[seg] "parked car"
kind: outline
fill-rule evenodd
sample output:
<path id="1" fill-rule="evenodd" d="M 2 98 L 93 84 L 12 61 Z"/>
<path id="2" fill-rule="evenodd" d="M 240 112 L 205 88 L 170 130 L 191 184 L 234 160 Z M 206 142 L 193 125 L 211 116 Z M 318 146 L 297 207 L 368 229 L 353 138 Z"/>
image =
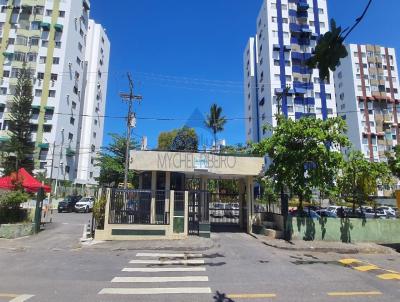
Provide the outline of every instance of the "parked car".
<path id="1" fill-rule="evenodd" d="M 396 216 L 396 212 L 392 207 L 386 206 L 381 206 L 376 209 L 381 210 L 383 210 L 387 212 L 392 216 Z"/>
<path id="2" fill-rule="evenodd" d="M 217 217 L 221 218 L 225 216 L 225 204 L 223 203 L 217 202 L 215 203 L 214 203 L 212 208 L 211 209 L 211 214 L 213 217 Z"/>
<path id="3" fill-rule="evenodd" d="M 93 197 L 84 197 L 75 204 L 75 211 L 78 212 L 83 212 L 87 213 L 93 210 L 93 206 L 94 202 L 95 201 Z"/>
<path id="4" fill-rule="evenodd" d="M 319 219 L 322 217 L 314 211 L 313 210 L 309 210 L 305 208 L 301 211 L 297 210 L 294 210 L 289 213 L 290 216 L 297 217 L 309 217 L 313 219 Z"/>
<path id="5" fill-rule="evenodd" d="M 234 218 L 239 217 L 239 203 L 230 203 L 232 204 L 227 204 L 225 207 L 225 216 L 230 218 Z"/>
<path id="6" fill-rule="evenodd" d="M 334 218 L 338 218 L 337 217 L 336 213 L 329 211 L 325 209 L 320 209 L 322 210 L 317 210 L 316 213 L 322 217 Z"/>
<path id="7" fill-rule="evenodd" d="M 76 203 L 83 197 L 78 195 L 79 196 L 66 196 L 64 200 L 59 202 L 57 207 L 58 213 L 67 212 L 72 212 L 76 209 L 75 208 Z"/>

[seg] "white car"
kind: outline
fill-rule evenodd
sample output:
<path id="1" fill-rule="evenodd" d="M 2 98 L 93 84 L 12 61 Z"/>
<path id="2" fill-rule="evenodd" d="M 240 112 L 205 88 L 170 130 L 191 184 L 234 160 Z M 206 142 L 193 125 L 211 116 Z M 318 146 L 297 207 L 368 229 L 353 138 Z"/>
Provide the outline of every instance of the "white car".
<path id="1" fill-rule="evenodd" d="M 94 202 L 95 201 L 93 197 L 84 197 L 75 204 L 75 211 L 78 212 L 83 212 L 87 213 L 93 210 L 93 206 Z"/>
<path id="2" fill-rule="evenodd" d="M 221 218 L 225 216 L 225 205 L 226 204 L 217 202 L 215 203 L 214 204 L 212 209 L 211 207 L 211 213 L 213 217 L 219 217 Z"/>

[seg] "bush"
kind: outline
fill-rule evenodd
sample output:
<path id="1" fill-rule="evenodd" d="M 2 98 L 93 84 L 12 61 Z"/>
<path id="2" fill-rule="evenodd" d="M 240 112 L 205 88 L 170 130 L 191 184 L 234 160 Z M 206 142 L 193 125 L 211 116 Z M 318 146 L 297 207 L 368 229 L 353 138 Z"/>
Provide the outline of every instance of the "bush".
<path id="1" fill-rule="evenodd" d="M 23 203 L 27 202 L 30 196 L 26 193 L 22 191 L 12 191 L 5 194 L 3 194 L 0 198 L 0 207 L 15 208 L 19 208 L 20 204 Z"/>
<path id="2" fill-rule="evenodd" d="M 28 201 L 30 195 L 22 191 L 12 191 L 4 194 L 0 197 L 0 224 L 11 223 L 18 223 L 24 221 L 28 218 L 27 211 L 23 209 L 20 209 L 20 204 Z"/>
<path id="3" fill-rule="evenodd" d="M 105 209 L 107 201 L 105 196 L 103 196 L 94 203 L 93 209 L 93 213 L 96 223 L 96 229 L 104 229 L 105 217 Z"/>

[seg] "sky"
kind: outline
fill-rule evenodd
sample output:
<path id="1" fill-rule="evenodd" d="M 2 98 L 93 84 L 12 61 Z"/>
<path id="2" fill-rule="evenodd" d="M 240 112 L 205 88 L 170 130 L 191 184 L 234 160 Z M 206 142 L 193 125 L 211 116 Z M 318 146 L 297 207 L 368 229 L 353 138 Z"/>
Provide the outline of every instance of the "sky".
<path id="1" fill-rule="evenodd" d="M 104 145 L 110 144 L 109 133 L 125 134 L 126 128 L 126 121 L 120 117 L 127 115 L 127 105 L 121 101 L 118 93 L 128 91 L 127 71 L 131 73 L 134 81 L 134 93 L 143 96 L 143 102 L 133 104 L 137 119 L 137 123 L 132 135 L 139 141 L 147 135 L 149 148 L 156 148 L 158 133 L 188 125 L 197 129 L 200 139 L 200 146 L 210 143 L 211 135 L 205 130 L 201 120 L 206 116 L 212 103 L 216 103 L 223 108 L 223 113 L 228 120 L 224 131 L 218 135 L 220 139 L 224 138 L 229 145 L 245 142 L 243 91 L 243 52 L 249 36 L 255 35 L 257 16 L 263 0 L 119 0 L 117 5 L 110 5 L 109 1 L 91 0 L 91 17 L 105 27 L 111 43 L 111 57 L 109 73 L 106 116 L 104 135 Z M 400 8 L 400 0 L 374 0 L 368 14 L 363 21 L 347 39 L 346 43 L 364 43 L 395 47 L 399 57 L 400 53 L 399 25 L 398 20 Z M 328 0 L 329 17 L 335 19 L 338 25 L 345 27 L 352 25 L 356 17 L 360 15 L 368 0 Z"/>

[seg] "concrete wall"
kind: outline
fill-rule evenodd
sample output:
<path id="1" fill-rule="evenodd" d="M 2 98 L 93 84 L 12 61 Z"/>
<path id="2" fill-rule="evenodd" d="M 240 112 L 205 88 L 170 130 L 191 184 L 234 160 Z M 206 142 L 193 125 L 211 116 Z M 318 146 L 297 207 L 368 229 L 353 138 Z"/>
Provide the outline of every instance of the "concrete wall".
<path id="1" fill-rule="evenodd" d="M 289 218 L 288 225 L 292 230 L 292 239 L 335 241 L 349 242 L 365 242 L 388 243 L 400 243 L 400 220 L 372 219 L 365 219 L 367 220 L 351 218 L 342 219 L 336 218 L 324 218 L 320 220 L 316 219 L 293 217 L 295 218 Z"/>
<path id="2" fill-rule="evenodd" d="M 0 225 L 0 238 L 12 239 L 17 238 L 28 236 L 33 234 L 35 224 L 33 223 L 24 223 L 20 224 L 4 224 Z"/>

